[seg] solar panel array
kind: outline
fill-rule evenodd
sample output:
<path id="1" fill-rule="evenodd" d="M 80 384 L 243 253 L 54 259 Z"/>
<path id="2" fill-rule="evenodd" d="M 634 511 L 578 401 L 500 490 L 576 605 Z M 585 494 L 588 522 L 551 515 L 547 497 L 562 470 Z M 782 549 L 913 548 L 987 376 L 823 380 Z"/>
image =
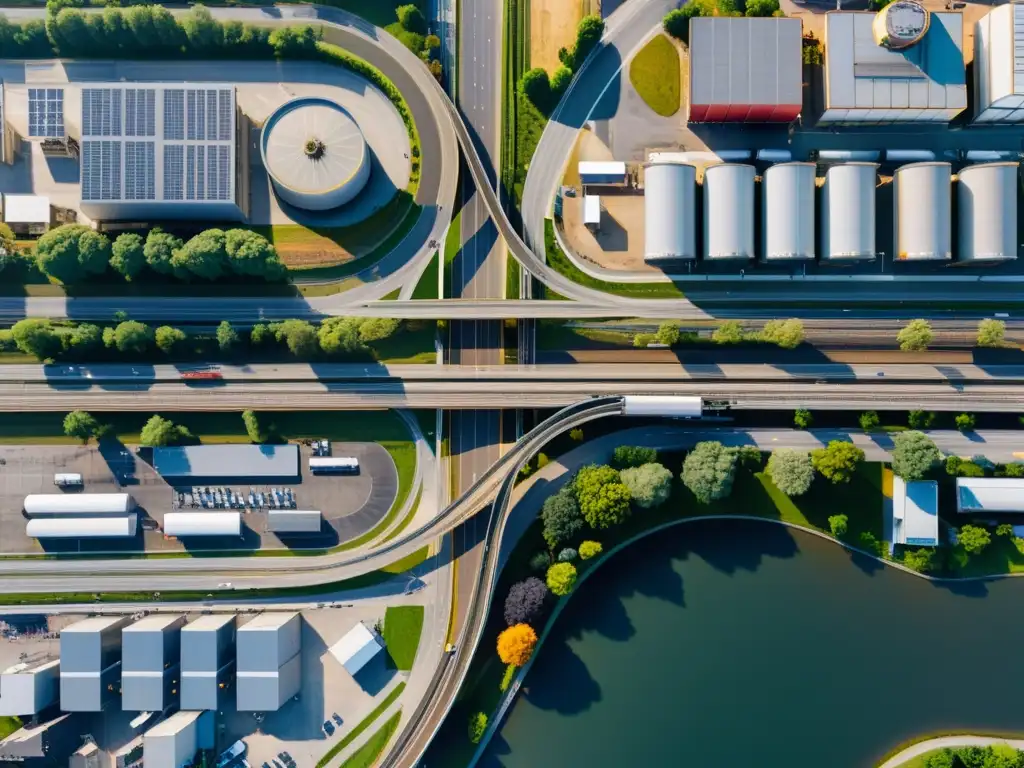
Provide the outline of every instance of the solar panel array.
<path id="1" fill-rule="evenodd" d="M 122 145 L 120 141 L 112 140 L 83 140 L 81 144 L 81 200 L 121 200 L 121 155 Z"/>
<path id="2" fill-rule="evenodd" d="M 33 138 L 63 138 L 65 134 L 63 108 L 64 92 L 62 88 L 29 88 L 28 92 L 29 118 L 29 136 Z"/>

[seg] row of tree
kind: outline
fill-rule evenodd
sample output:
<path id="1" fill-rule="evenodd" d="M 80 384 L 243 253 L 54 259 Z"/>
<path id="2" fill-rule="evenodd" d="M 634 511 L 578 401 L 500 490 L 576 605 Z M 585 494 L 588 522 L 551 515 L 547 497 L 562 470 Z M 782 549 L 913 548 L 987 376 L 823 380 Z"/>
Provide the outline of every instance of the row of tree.
<path id="1" fill-rule="evenodd" d="M 1024 768 L 1024 752 L 1005 744 L 997 744 L 988 746 L 965 746 L 949 748 L 943 748 L 924 757 L 923 762 L 924 768 Z"/>
<path id="2" fill-rule="evenodd" d="M 686 44 L 689 44 L 689 35 L 690 19 L 696 17 L 722 16 L 729 17 L 780 17 L 786 15 L 780 8 L 779 0 L 690 0 L 686 4 L 669 12 L 663 19 L 663 28 L 666 33 Z"/>
<path id="3" fill-rule="evenodd" d="M 140 445 L 150 447 L 160 447 L 194 441 L 194 437 L 188 429 L 158 415 L 154 415 L 146 423 L 140 432 Z M 77 410 L 66 414 L 63 423 L 63 428 L 66 435 L 85 442 L 91 439 L 103 440 L 113 433 L 112 425 L 102 422 L 90 413 L 82 410 Z M 272 424 L 264 428 L 257 414 L 251 410 L 247 410 L 240 414 L 248 437 L 255 443 L 267 442 L 268 437 L 276 430 Z"/>
<path id="4" fill-rule="evenodd" d="M 429 33 L 427 20 L 421 9 L 415 4 L 409 4 L 396 7 L 397 22 L 388 26 L 388 30 L 408 48 L 415 53 L 427 64 L 428 68 L 435 77 L 440 80 L 442 73 L 442 65 L 437 56 L 440 50 L 441 42 L 438 36 Z"/>
<path id="5" fill-rule="evenodd" d="M 587 15 L 578 24 L 574 45 L 570 48 L 563 47 L 559 49 L 558 56 L 561 63 L 554 73 L 549 74 L 545 69 L 538 67 L 529 70 L 523 74 L 517 87 L 520 93 L 534 105 L 542 114 L 547 115 L 553 110 L 575 74 L 600 41 L 605 27 L 603 19 L 597 15 Z"/>

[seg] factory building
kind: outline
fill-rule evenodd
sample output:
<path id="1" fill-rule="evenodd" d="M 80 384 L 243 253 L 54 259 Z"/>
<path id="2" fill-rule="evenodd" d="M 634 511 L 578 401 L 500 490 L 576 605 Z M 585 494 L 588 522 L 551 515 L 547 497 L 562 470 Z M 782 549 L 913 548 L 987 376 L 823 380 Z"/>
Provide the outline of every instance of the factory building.
<path id="1" fill-rule="evenodd" d="M 692 164 L 674 160 L 658 160 L 649 162 L 644 167 L 645 245 L 644 260 L 649 263 L 696 259 L 696 168 Z"/>
<path id="2" fill-rule="evenodd" d="M 236 617 L 232 614 L 203 615 L 181 629 L 181 674 L 180 705 L 183 710 L 216 710 L 224 704 L 221 693 L 233 682 L 235 666 Z"/>
<path id="3" fill-rule="evenodd" d="M 878 13 L 835 11 L 826 13 L 825 48 L 825 108 L 818 123 L 886 124 L 908 122 L 949 122 L 967 107 L 966 71 L 963 54 L 964 34 L 961 14 L 952 12 L 929 12 L 913 0 L 897 0 Z"/>
<path id="4" fill-rule="evenodd" d="M 952 258 L 951 227 L 951 167 L 949 163 L 937 162 L 922 162 L 902 166 L 893 174 L 895 237 L 894 257 L 898 261 L 939 261 L 948 260 Z"/>
<path id="5" fill-rule="evenodd" d="M 110 705 L 117 697 L 120 692 L 122 629 L 130 620 L 123 617 L 91 617 L 64 628 L 60 634 L 60 708 L 68 712 L 98 712 Z"/>
<path id="6" fill-rule="evenodd" d="M 308 510 L 278 509 L 270 508 L 268 515 L 268 531 L 279 534 L 313 534 L 320 533 L 322 526 L 322 515 L 321 511 Z"/>
<path id="7" fill-rule="evenodd" d="M 147 617 L 122 629 L 122 709 L 126 711 L 161 712 L 176 703 L 180 671 L 180 633 L 186 619 L 179 615 L 160 614 Z"/>
<path id="8" fill-rule="evenodd" d="M 1017 259 L 1017 193 L 1019 166 L 1014 162 L 997 162 L 968 166 L 960 171 L 957 189 L 958 213 L 958 261 L 964 263 L 994 262 Z"/>
<path id="9" fill-rule="evenodd" d="M 212 444 L 203 445 L 153 448 L 153 465 L 157 472 L 173 483 L 193 481 L 221 481 L 258 479 L 262 481 L 294 481 L 300 476 L 300 459 L 298 446 L 293 444 L 277 445 Z"/>
<path id="10" fill-rule="evenodd" d="M 354 676 L 383 650 L 384 646 L 383 642 L 379 635 L 368 628 L 361 622 L 356 625 L 330 648 L 330 652 L 349 674 Z"/>
<path id="11" fill-rule="evenodd" d="M 237 685 L 236 689 L 237 707 L 238 711 L 268 712 L 276 711 L 299 691 L 301 683 L 301 642 L 302 620 L 300 613 L 268 612 L 260 615 L 237 630 Z"/>
<path id="12" fill-rule="evenodd" d="M 187 711 L 179 711 L 164 720 L 143 734 L 143 762 L 146 768 L 180 768 L 192 764 L 197 752 L 202 749 L 213 749 L 215 742 L 215 725 L 213 712 Z"/>
<path id="13" fill-rule="evenodd" d="M 822 189 L 822 260 L 826 262 L 841 262 L 855 260 L 870 260 L 876 257 L 876 200 L 877 164 L 866 162 L 851 162 L 832 166 L 826 172 Z"/>
<path id="14" fill-rule="evenodd" d="M 1024 122 L 1024 7 L 1016 3 L 996 6 L 975 24 L 974 47 L 975 111 L 974 121 L 982 123 L 1015 123 Z"/>
<path id="15" fill-rule="evenodd" d="M 696 17 L 690 19 L 689 122 L 790 122 L 799 115 L 802 105 L 802 22 L 795 18 Z"/>
<path id="16" fill-rule="evenodd" d="M 277 194 L 283 201 L 300 209 L 319 211 L 332 209 L 348 203 L 362 191 L 370 177 L 371 163 L 369 151 L 362 131 L 350 114 L 337 103 L 321 97 L 299 97 L 284 104 L 271 114 L 264 125 L 261 136 L 261 153 L 264 166 Z"/>
<path id="17" fill-rule="evenodd" d="M 0 717 L 32 717 L 58 702 L 59 689 L 60 661 L 55 659 L 33 662 L 22 662 L 5 670 L 0 673 Z"/>
<path id="18" fill-rule="evenodd" d="M 202 536 L 231 536 L 238 537 L 242 535 L 242 526 L 241 513 L 237 511 L 210 511 L 206 512 L 172 512 L 164 515 L 163 526 L 163 531 L 166 536 L 184 538 Z"/>
<path id="19" fill-rule="evenodd" d="M 815 190 L 816 168 L 813 163 L 789 162 L 770 166 L 765 172 L 762 185 L 763 217 L 763 259 L 767 262 L 802 260 L 813 260 L 815 256 Z"/>
<path id="20" fill-rule="evenodd" d="M 754 257 L 754 194 L 755 170 L 752 165 L 723 163 L 707 167 L 704 174 L 704 258 L 709 260 L 750 259 Z"/>
<path id="21" fill-rule="evenodd" d="M 236 197 L 241 186 L 236 177 L 239 164 L 236 157 L 239 125 L 234 86 L 228 84 L 134 83 L 91 84 L 81 90 L 81 210 L 93 220 L 154 220 L 171 219 L 232 221 L 244 218 Z"/>

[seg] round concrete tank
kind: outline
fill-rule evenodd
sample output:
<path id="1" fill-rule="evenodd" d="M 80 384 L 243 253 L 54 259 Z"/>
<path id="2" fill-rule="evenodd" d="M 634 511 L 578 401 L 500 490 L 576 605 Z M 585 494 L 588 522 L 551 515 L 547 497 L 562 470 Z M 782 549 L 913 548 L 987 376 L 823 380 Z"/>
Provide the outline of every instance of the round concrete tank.
<path id="1" fill-rule="evenodd" d="M 645 262 L 696 259 L 695 215 L 696 183 L 696 168 L 692 165 L 679 161 L 667 160 L 647 163 L 644 172 L 645 240 Z"/>
<path id="2" fill-rule="evenodd" d="M 711 260 L 738 259 L 751 259 L 754 254 L 754 191 L 755 169 L 752 165 L 724 163 L 707 167 L 704 173 L 704 258 Z"/>
<path id="3" fill-rule="evenodd" d="M 815 190 L 816 168 L 813 163 L 793 162 L 773 165 L 764 172 L 762 188 L 764 246 L 763 255 L 765 261 L 815 259 Z"/>
<path id="4" fill-rule="evenodd" d="M 284 104 L 271 114 L 264 125 L 261 136 L 261 154 L 265 168 L 279 197 L 287 203 L 304 210 L 321 211 L 338 207 L 352 200 L 364 187 L 369 177 L 371 165 L 367 146 L 362 132 L 349 113 L 335 102 L 319 97 L 299 97 Z"/>
<path id="5" fill-rule="evenodd" d="M 876 43 L 892 50 L 901 50 L 911 47 L 923 39 L 930 26 L 930 14 L 923 6 L 914 0 L 896 0 L 880 10 L 872 21 L 872 31 Z"/>
<path id="6" fill-rule="evenodd" d="M 1017 190 L 1018 164 L 1014 162 L 998 162 L 970 166 L 960 170 L 957 195 L 959 212 L 958 261 L 966 263 L 1009 260 L 1017 258 Z"/>
<path id="7" fill-rule="evenodd" d="M 866 162 L 853 162 L 831 166 L 826 173 L 822 193 L 822 259 L 826 261 L 865 260 L 875 259 L 876 253 L 876 200 L 877 164 Z"/>
<path id="8" fill-rule="evenodd" d="M 902 261 L 931 261 L 948 260 L 952 257 L 951 234 L 951 167 L 949 163 L 939 162 L 926 162 L 902 166 L 895 172 L 894 179 L 896 241 L 895 258 Z"/>

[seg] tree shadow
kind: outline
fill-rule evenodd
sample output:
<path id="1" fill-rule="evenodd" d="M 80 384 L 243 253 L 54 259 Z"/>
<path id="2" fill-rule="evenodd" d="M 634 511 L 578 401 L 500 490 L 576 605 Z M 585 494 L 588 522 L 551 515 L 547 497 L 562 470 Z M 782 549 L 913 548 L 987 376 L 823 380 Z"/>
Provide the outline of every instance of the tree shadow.
<path id="1" fill-rule="evenodd" d="M 548 670 L 535 670 L 535 679 L 543 681 L 552 677 L 556 670 L 560 684 L 556 686 L 542 684 L 536 687 L 531 686 L 528 678 L 523 689 L 525 699 L 541 710 L 556 712 L 563 715 L 575 715 L 585 711 L 602 698 L 600 686 L 590 673 L 585 663 L 572 649 L 563 637 L 545 644 L 542 656 L 538 659 L 537 666 L 547 666 Z"/>

